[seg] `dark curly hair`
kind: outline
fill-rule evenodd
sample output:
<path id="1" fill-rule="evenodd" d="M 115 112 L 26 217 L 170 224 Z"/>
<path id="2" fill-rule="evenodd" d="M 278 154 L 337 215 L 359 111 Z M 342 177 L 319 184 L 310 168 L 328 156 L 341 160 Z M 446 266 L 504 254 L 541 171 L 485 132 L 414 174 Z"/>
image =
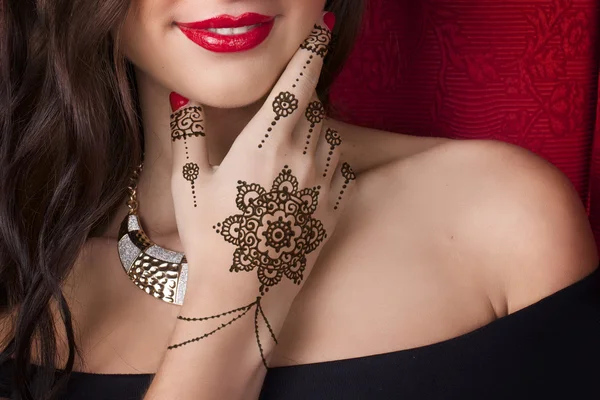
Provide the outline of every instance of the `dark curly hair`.
<path id="1" fill-rule="evenodd" d="M 133 67 L 122 54 L 118 46 L 119 31 L 130 7 L 130 0 L 2 0 L 0 8 L 0 311 L 7 321 L 0 363 L 14 359 L 13 396 L 18 399 L 56 399 L 64 388 L 74 365 L 76 347 L 70 311 L 60 285 L 70 271 L 87 239 L 100 234 L 124 199 L 131 171 L 140 163 L 143 151 L 143 139 Z M 351 51 L 361 20 L 364 0 L 329 0 L 325 6 L 343 22 L 335 27 L 333 48 L 327 59 L 317 91 L 324 103 L 328 104 L 328 89 Z M 56 323 L 61 323 L 68 340 L 68 357 L 64 365 L 57 365 Z M 52 309 L 60 311 L 60 321 L 54 321 Z M 43 367 L 33 370 L 31 365 L 32 359 Z"/>

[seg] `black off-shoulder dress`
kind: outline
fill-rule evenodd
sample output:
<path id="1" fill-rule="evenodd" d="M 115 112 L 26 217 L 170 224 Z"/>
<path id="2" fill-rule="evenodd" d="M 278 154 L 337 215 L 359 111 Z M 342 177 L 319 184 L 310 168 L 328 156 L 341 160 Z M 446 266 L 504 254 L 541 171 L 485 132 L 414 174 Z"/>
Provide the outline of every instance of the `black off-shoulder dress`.
<path id="1" fill-rule="evenodd" d="M 264 400 L 280 399 L 289 400 L 324 400 L 437 399 L 600 399 L 600 270 L 596 270 L 584 279 L 530 306 L 467 334 L 432 345 L 389 353 L 352 359 L 296 366 L 272 368 L 268 372 L 260 398 Z M 103 375 L 74 372 L 63 399 L 108 400 L 128 400 L 141 399 L 153 375 Z M 12 366 L 10 361 L 0 367 L 0 397 L 10 397 Z"/>

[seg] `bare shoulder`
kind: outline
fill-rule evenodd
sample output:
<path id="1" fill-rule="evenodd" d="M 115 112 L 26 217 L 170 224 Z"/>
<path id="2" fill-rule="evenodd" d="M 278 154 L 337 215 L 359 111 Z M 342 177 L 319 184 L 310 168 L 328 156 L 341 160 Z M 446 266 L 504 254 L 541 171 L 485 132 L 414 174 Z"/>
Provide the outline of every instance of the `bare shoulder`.
<path id="1" fill-rule="evenodd" d="M 454 256 L 462 263 L 481 275 L 497 314 L 504 315 L 521 309 L 581 279 L 591 273 L 598 265 L 597 249 L 582 201 L 565 175 L 550 163 L 524 148 L 498 141 L 488 140 L 449 140 L 408 157 L 400 157 L 381 168 L 368 172 L 373 175 L 367 184 L 379 187 L 369 190 L 381 193 L 387 190 L 392 197 L 406 196 L 421 205 L 419 215 L 423 223 L 438 224 L 438 233 L 431 245 Z M 387 212 L 392 220 L 404 212 L 390 203 Z"/>
<path id="2" fill-rule="evenodd" d="M 471 140 L 448 142 L 423 155 L 418 163 L 420 171 L 434 170 L 437 175 L 436 183 L 443 202 L 452 208 L 446 210 L 455 227 L 461 251 L 465 252 L 465 259 L 470 260 L 487 275 L 487 280 L 501 286 L 505 303 L 503 313 L 514 312 L 575 282 L 590 274 L 598 266 L 598 254 L 585 210 L 581 200 L 568 179 L 556 167 L 526 149 L 499 141 Z M 433 179 L 430 173 L 426 179 Z"/>
<path id="3" fill-rule="evenodd" d="M 432 235 L 431 247 L 448 255 L 453 254 L 460 265 L 450 265 L 449 268 L 471 268 L 477 274 L 483 274 L 482 281 L 498 316 L 509 314 L 533 303 L 589 275 L 598 265 L 598 252 L 582 201 L 566 176 L 555 166 L 527 149 L 497 140 L 445 140 L 439 144 L 414 153 L 407 157 L 402 154 L 388 164 L 367 173 L 368 185 L 375 185 L 370 191 L 381 193 L 385 191 L 395 199 L 386 209 L 391 219 L 401 217 L 405 212 L 394 204 L 402 204 L 408 199 L 420 206 L 408 208 L 417 214 L 423 224 L 435 224 L 438 235 Z"/>
<path id="4" fill-rule="evenodd" d="M 343 159 L 351 164 L 357 173 L 356 189 L 335 231 L 296 301 L 284 328 L 274 363 L 278 365 L 323 361 L 376 354 L 428 345 L 462 335 L 529 305 L 583 278 L 594 270 L 598 263 L 597 252 L 583 205 L 567 178 L 555 167 L 527 150 L 503 142 L 474 140 L 465 141 L 406 135 L 335 123 L 343 138 Z"/>

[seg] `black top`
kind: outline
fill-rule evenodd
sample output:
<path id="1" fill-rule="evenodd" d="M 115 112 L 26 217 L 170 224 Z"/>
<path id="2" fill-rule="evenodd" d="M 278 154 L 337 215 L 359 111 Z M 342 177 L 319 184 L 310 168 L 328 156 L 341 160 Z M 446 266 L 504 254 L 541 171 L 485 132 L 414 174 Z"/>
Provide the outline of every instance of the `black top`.
<path id="1" fill-rule="evenodd" d="M 445 399 L 600 399 L 600 269 L 584 279 L 530 306 L 469 333 L 443 342 L 412 349 L 352 359 L 269 369 L 260 399 L 310 400 L 361 399 L 371 400 L 386 399 Z M 152 375 L 108 375 L 73 373 L 65 399 L 108 400 L 140 399 L 151 381 Z M 0 396 L 10 397 L 11 363 L 0 366 Z"/>

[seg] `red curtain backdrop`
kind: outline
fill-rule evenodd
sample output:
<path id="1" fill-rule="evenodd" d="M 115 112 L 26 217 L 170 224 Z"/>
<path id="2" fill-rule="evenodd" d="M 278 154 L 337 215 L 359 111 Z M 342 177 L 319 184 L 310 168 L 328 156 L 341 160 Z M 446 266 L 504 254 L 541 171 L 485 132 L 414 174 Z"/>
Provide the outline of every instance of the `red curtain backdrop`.
<path id="1" fill-rule="evenodd" d="M 466 139 L 497 139 L 527 148 L 553 163 L 569 177 L 587 207 L 598 243 L 600 243 L 600 139 L 598 88 L 600 38 L 598 23 L 600 0 L 366 0 L 368 4 L 363 30 L 351 59 L 333 88 L 332 97 L 340 112 L 339 118 L 355 124 L 415 135 L 427 135 Z"/>

